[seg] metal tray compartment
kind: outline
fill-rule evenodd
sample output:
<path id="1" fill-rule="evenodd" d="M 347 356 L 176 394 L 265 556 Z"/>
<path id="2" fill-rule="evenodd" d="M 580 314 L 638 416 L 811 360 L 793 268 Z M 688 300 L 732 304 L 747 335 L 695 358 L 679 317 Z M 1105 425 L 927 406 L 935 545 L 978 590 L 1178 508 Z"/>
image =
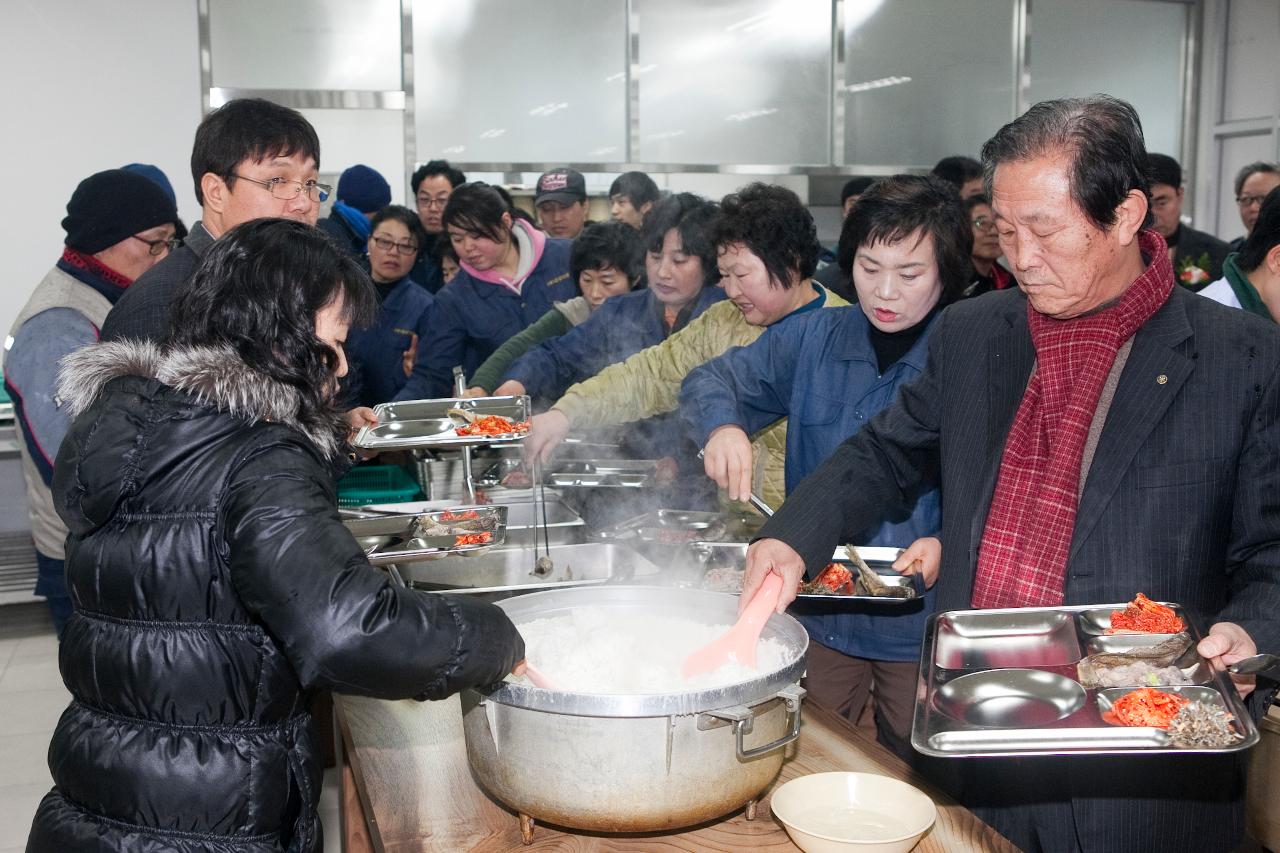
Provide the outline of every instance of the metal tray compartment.
<path id="1" fill-rule="evenodd" d="M 431 561 L 391 566 L 393 577 L 409 588 L 441 592 L 476 594 L 506 592 L 598 584 L 610 581 L 619 583 L 657 576 L 660 568 L 628 547 L 612 544 L 589 543 L 577 545 L 551 546 L 549 553 L 554 563 L 554 570 L 547 577 L 534 574 L 534 552 L 530 549 L 494 549 L 482 554 L 450 556 Z"/>
<path id="2" fill-rule="evenodd" d="M 683 581 L 687 585 L 725 592 L 739 592 L 741 588 L 741 575 L 745 569 L 747 542 L 712 542 L 696 541 L 689 544 L 689 550 L 696 562 Z M 918 577 L 901 575 L 891 568 L 902 549 L 878 546 L 857 546 L 856 551 L 866 564 L 878 574 L 885 585 L 903 590 L 902 596 L 842 595 L 800 594 L 798 598 L 819 601 L 850 601 L 875 602 L 887 605 L 908 603 L 917 599 L 923 593 L 922 584 Z M 833 562 L 850 564 L 842 547 L 833 554 Z M 730 581 L 736 574 L 736 585 Z"/>
<path id="3" fill-rule="evenodd" d="M 463 506 L 446 510 L 397 515 L 385 515 L 350 519 L 343 522 L 365 552 L 370 563 L 378 565 L 427 559 L 450 553 L 474 552 L 503 544 L 507 526 L 508 509 L 504 506 Z M 475 511 L 491 535 L 489 542 L 479 544 L 457 545 L 455 535 L 435 536 L 416 536 L 418 526 L 428 526 L 435 523 L 449 525 L 461 522 L 448 516 Z"/>
<path id="4" fill-rule="evenodd" d="M 1091 607 L 1080 610 L 1078 616 L 1082 632 L 1092 636 L 1106 635 L 1111 626 L 1111 616 L 1117 610 L 1124 610 L 1125 604 L 1113 606 Z M 1173 609 L 1185 624 L 1188 618 L 1176 604 L 1165 602 L 1157 602 Z M 1110 636 L 1153 636 L 1165 638 L 1172 635 L 1164 634 L 1157 635 L 1126 632 Z"/>
<path id="5" fill-rule="evenodd" d="M 986 670 L 962 676 L 944 684 L 934 694 L 934 705 L 942 713 L 954 719 L 978 726 L 1006 728 L 1023 728 L 1038 727 L 1058 721 L 1078 711 L 1086 703 L 1086 691 L 1080 684 L 1061 675 L 1041 670 L 1014 668 Z"/>
<path id="6" fill-rule="evenodd" d="M 1137 687 L 1091 688 L 1081 684 L 1077 667 L 1084 654 L 1111 654 L 1154 646 L 1173 635 L 1103 634 L 1121 604 L 941 612 L 930 617 L 925 634 L 911 744 L 923 754 L 940 757 L 1075 754 L 1228 752 L 1248 748 L 1260 739 L 1257 729 L 1227 675 L 1213 672 L 1193 651 L 1203 634 L 1182 608 L 1170 604 L 1186 624 L 1191 650 L 1172 662 L 1198 682 L 1192 685 L 1156 688 L 1219 705 L 1232 715 L 1241 740 L 1225 747 L 1186 748 L 1174 746 L 1162 729 L 1115 725 L 1102 718 L 1115 699 Z"/>
<path id="7" fill-rule="evenodd" d="M 1079 665 L 1082 670 L 1079 675 L 1081 682 L 1088 683 L 1083 668 L 1098 655 L 1111 655 L 1151 649 L 1180 636 L 1185 636 L 1187 650 L 1168 664 L 1180 670 L 1189 684 L 1206 684 L 1212 680 L 1213 674 L 1208 664 L 1195 653 L 1195 641 L 1184 631 L 1183 635 L 1125 634 L 1090 636 L 1086 642 L 1086 656 Z M 1126 686 L 1105 689 L 1134 689 L 1141 686 L 1158 686 L 1150 683 L 1131 683 Z M 1159 689 L 1170 689 L 1181 685 L 1161 685 Z"/>
<path id="8" fill-rule="evenodd" d="M 946 670 L 960 670 L 1063 665 L 1076 663 L 1083 656 L 1073 620 L 1069 614 L 1046 612 L 1010 611 L 994 616 L 981 616 L 979 611 L 946 613 L 937 622 L 935 665 Z"/>
<path id="9" fill-rule="evenodd" d="M 386 403 L 375 406 L 374 412 L 379 421 L 378 426 L 361 428 L 352 444 L 358 448 L 382 450 L 386 449 L 479 446 L 524 440 L 528 428 L 504 435 L 459 436 L 448 414 L 449 409 L 456 408 L 472 412 L 477 416 L 494 415 L 505 417 L 516 423 L 528 421 L 531 414 L 529 397 L 525 396 L 452 398 Z"/>
<path id="10" fill-rule="evenodd" d="M 656 460 L 582 460 L 563 463 L 546 475 L 546 482 L 550 485 L 561 488 L 639 488 L 651 484 L 656 466 Z"/>

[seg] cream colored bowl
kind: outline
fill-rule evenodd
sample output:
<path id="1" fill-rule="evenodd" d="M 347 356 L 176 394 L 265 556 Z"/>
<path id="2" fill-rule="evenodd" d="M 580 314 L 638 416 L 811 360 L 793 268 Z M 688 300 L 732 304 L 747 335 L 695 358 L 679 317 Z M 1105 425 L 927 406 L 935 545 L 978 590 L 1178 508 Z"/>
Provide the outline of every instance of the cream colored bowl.
<path id="1" fill-rule="evenodd" d="M 794 843 L 807 853 L 836 853 L 841 850 L 861 853 L 905 853 L 913 848 L 936 821 L 936 807 L 929 797 L 906 783 L 876 774 L 849 772 L 829 772 L 803 776 L 785 783 L 773 793 L 770 807 L 775 817 L 783 824 Z"/>

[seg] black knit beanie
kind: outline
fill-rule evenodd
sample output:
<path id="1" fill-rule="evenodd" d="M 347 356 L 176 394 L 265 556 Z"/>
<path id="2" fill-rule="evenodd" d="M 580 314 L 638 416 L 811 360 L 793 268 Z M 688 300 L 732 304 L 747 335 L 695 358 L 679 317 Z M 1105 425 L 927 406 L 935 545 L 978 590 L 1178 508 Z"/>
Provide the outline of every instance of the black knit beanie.
<path id="1" fill-rule="evenodd" d="M 178 215 L 174 203 L 159 185 L 143 175 L 120 169 L 111 169 L 91 175 L 78 185 L 67 205 L 67 215 L 61 222 L 66 234 L 65 245 L 88 254 L 95 254 L 135 234 L 160 225 L 178 222 Z"/>

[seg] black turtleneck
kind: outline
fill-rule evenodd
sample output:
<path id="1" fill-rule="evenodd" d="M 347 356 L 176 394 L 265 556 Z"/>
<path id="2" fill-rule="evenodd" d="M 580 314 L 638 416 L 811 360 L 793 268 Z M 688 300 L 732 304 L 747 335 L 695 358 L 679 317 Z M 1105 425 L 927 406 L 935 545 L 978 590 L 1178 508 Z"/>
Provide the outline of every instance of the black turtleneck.
<path id="1" fill-rule="evenodd" d="M 379 304 L 384 303 L 392 290 L 399 284 L 399 280 L 388 282 L 381 282 L 374 280 L 375 287 L 377 292 Z"/>
<path id="2" fill-rule="evenodd" d="M 882 375 L 893 365 L 903 357 L 919 339 L 942 307 L 940 302 L 918 323 L 908 328 L 895 332 L 884 332 L 873 324 L 869 325 L 870 341 L 876 355 L 878 372 Z"/>

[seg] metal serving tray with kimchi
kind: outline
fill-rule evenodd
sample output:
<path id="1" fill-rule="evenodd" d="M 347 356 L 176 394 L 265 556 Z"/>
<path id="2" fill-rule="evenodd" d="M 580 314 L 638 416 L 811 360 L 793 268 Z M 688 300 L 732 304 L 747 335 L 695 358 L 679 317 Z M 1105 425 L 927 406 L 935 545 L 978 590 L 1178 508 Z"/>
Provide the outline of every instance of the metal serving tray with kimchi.
<path id="1" fill-rule="evenodd" d="M 414 448 L 456 448 L 522 441 L 528 435 L 531 412 L 529 397 L 515 396 L 468 398 L 451 398 L 385 403 L 373 408 L 378 424 L 362 428 L 352 443 L 356 448 L 378 450 Z"/>
<path id="2" fill-rule="evenodd" d="M 836 551 L 830 564 L 814 579 L 801 585 L 797 598 L 832 602 L 847 601 L 874 602 L 885 605 L 910 603 L 924 594 L 919 576 L 904 576 L 890 568 L 901 552 L 897 547 L 858 546 L 853 549 L 871 575 L 859 570 L 845 547 Z M 728 592 L 741 592 L 748 544 L 741 542 L 710 542 L 698 541 L 690 544 L 690 550 L 702 564 L 698 585 L 705 589 Z"/>
<path id="3" fill-rule="evenodd" d="M 504 542 L 508 507 L 499 505 L 457 507 L 446 510 L 399 515 L 392 515 L 346 520 L 344 524 L 363 548 L 367 559 L 375 566 L 437 558 L 445 554 L 482 550 L 500 545 Z"/>
<path id="4" fill-rule="evenodd" d="M 914 748 L 931 756 L 1226 752 L 1244 749 L 1259 741 L 1258 731 L 1228 676 L 1215 672 L 1195 651 L 1202 634 L 1193 618 L 1179 606 L 1140 598 L 1127 604 L 955 611 L 932 614 L 926 627 L 912 736 Z M 1134 613 L 1136 607 L 1146 612 L 1159 611 L 1169 618 L 1161 624 L 1182 628 L 1175 633 L 1126 633 L 1112 625 L 1112 614 Z"/>

